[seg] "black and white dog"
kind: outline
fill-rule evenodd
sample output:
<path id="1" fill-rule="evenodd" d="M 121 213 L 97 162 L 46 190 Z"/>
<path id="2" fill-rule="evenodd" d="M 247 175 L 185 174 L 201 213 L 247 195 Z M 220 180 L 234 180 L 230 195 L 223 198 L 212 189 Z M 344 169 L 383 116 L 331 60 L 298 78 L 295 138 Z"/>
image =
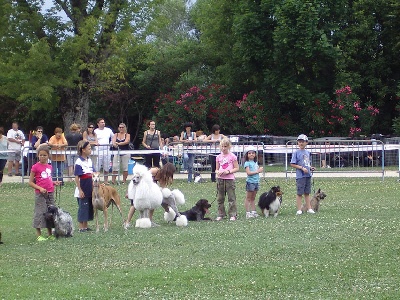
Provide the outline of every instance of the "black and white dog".
<path id="1" fill-rule="evenodd" d="M 48 229 L 49 228 L 55 228 L 55 234 L 56 238 L 59 238 L 60 236 L 65 237 L 72 237 L 74 229 L 73 226 L 73 221 L 71 215 L 67 212 L 53 205 L 48 206 L 48 211 L 45 215 L 46 220 Z"/>
<path id="2" fill-rule="evenodd" d="M 209 218 L 204 216 L 209 212 L 209 207 L 210 209 L 211 205 L 206 199 L 200 199 L 192 208 L 183 212 L 180 212 L 181 215 L 185 215 L 188 221 L 193 221 L 212 220 Z"/>
<path id="3" fill-rule="evenodd" d="M 265 216 L 266 217 L 268 217 L 270 212 L 274 214 L 275 218 L 277 216 L 282 202 L 282 191 L 281 191 L 279 186 L 275 186 L 271 188 L 269 192 L 266 192 L 262 194 L 259 198 L 258 206 L 259 206 L 262 212 Z"/>

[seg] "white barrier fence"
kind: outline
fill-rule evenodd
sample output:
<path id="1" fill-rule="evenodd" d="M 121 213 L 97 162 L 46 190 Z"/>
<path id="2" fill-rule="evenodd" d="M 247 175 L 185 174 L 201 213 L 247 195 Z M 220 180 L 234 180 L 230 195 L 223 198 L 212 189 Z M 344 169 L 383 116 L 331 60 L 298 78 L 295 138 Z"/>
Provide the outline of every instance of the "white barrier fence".
<path id="1" fill-rule="evenodd" d="M 380 141 L 362 140 L 337 140 L 332 139 L 321 141 L 322 140 L 309 141 L 307 148 L 311 153 L 312 165 L 317 168 L 316 172 L 373 172 L 384 177 L 385 166 L 397 166 L 400 172 L 400 144 L 384 144 Z M 159 154 L 163 163 L 168 161 L 174 164 L 179 172 L 184 168 L 186 158 L 191 155 L 193 159 L 193 172 L 206 173 L 213 173 L 215 169 L 215 158 L 220 152 L 219 143 L 203 142 L 192 142 L 188 144 L 177 143 L 172 143 L 160 150 L 111 150 L 111 145 L 97 146 L 92 156 L 96 169 L 100 171 L 96 164 L 98 156 L 108 156 L 111 163 L 113 155 L 128 155 L 136 160 L 141 159 L 147 154 Z M 291 154 L 297 149 L 297 141 L 288 141 L 285 145 L 266 145 L 260 142 L 233 142 L 231 152 L 237 155 L 239 164 L 243 167 L 243 153 L 251 146 L 257 149 L 258 163 L 264 167 L 264 173 L 267 166 L 282 166 L 282 171 L 286 172 L 286 176 L 293 171 L 290 165 Z M 68 165 L 74 165 L 77 155 L 76 147 L 66 147 L 65 150 L 51 151 L 49 155 L 65 156 L 61 171 L 63 178 L 74 178 L 73 174 L 68 174 Z M 21 152 L 24 158 L 22 162 L 22 183 L 29 175 L 29 170 L 36 161 L 36 151 L 24 146 Z M 108 170 L 111 177 L 111 164 L 100 170 L 103 172 Z M 135 161 L 131 159 L 129 165 L 129 172 L 134 167 Z M 120 168 L 117 175 L 119 183 L 122 172 Z"/>

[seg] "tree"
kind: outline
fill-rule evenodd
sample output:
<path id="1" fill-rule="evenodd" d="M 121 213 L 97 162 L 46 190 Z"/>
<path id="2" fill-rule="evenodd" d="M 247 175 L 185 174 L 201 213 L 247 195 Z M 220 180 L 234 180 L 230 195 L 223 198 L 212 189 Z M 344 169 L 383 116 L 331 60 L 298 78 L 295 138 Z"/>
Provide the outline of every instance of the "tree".
<path id="1" fill-rule="evenodd" d="M 101 0 L 91 1 L 69 0 L 54 0 L 54 6 L 43 13 L 40 1 L 19 0 L 12 3 L 2 2 L 2 11 L 6 13 L 7 30 L 2 30 L 1 46 L 6 55 L 1 57 L 1 65 L 5 71 L 1 72 L 0 83 L 4 95 L 19 100 L 34 113 L 44 108 L 51 112 L 58 109 L 66 129 L 73 122 L 86 124 L 88 120 L 89 106 L 90 102 L 97 106 L 97 99 L 93 98 L 105 91 L 118 91 L 125 83 L 127 54 L 135 41 L 132 36 L 140 36 L 139 30 L 149 22 L 151 7 L 161 1 L 150 1 L 152 2 L 117 0 L 109 1 Z M 66 17 L 59 17 L 61 11 Z"/>

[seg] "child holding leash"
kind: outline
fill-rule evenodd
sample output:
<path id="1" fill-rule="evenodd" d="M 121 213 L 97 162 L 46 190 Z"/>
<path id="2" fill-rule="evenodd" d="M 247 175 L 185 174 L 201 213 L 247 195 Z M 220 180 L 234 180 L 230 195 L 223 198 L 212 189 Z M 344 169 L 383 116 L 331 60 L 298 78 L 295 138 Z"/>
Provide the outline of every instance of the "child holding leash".
<path id="1" fill-rule="evenodd" d="M 215 221 L 221 221 L 226 215 L 224 203 L 225 199 L 225 194 L 229 195 L 228 196 L 229 209 L 228 212 L 231 221 L 235 221 L 237 218 L 237 210 L 235 188 L 235 178 L 234 173 L 238 171 L 239 167 L 236 155 L 230 152 L 231 147 L 232 145 L 229 139 L 223 138 L 220 143 L 221 152 L 216 158 L 217 182 L 217 188 L 218 194 L 217 198 L 218 206 L 218 216 Z"/>
<path id="2" fill-rule="evenodd" d="M 92 161 L 90 157 L 91 153 L 91 146 L 89 141 L 84 141 L 82 140 L 78 142 L 77 148 L 77 152 L 79 156 L 75 163 L 75 172 L 74 170 L 76 188 L 74 196 L 78 199 L 78 214 L 79 232 L 86 232 L 92 230 L 88 228 L 88 221 L 93 220 L 94 216 L 92 200 L 93 184 L 92 174 L 96 170 L 94 170 Z"/>
<path id="3" fill-rule="evenodd" d="M 33 223 L 33 227 L 36 228 L 37 241 L 55 240 L 55 238 L 52 234 L 52 228 L 48 228 L 46 222 L 44 215 L 47 211 L 48 205 L 55 205 L 54 196 L 54 185 L 60 185 L 61 181 L 52 181 L 52 166 L 48 164 L 49 154 L 49 147 L 47 146 L 40 146 L 37 151 L 37 156 L 40 160 L 32 166 L 29 179 L 29 185 L 35 189 L 35 205 Z M 41 228 L 47 228 L 48 236 L 46 239 L 41 232 Z"/>
<path id="4" fill-rule="evenodd" d="M 263 172 L 263 167 L 259 167 L 257 160 L 257 154 L 256 150 L 252 145 L 244 152 L 244 157 L 245 161 L 244 166 L 247 175 L 246 184 L 246 196 L 245 203 L 246 215 L 246 219 L 258 217 L 255 206 L 255 200 L 257 192 L 259 189 L 259 182 L 260 178 L 259 173 Z"/>
<path id="5" fill-rule="evenodd" d="M 302 196 L 304 195 L 306 206 L 307 212 L 313 214 L 315 213 L 311 206 L 310 202 L 311 184 L 311 171 L 315 171 L 315 168 L 311 166 L 310 152 L 305 149 L 308 143 L 308 138 L 305 134 L 300 134 L 297 139 L 297 142 L 299 149 L 294 152 L 291 159 L 290 163 L 292 167 L 296 169 L 296 178 L 297 194 L 296 198 L 297 206 L 297 211 L 296 215 L 302 215 Z"/>

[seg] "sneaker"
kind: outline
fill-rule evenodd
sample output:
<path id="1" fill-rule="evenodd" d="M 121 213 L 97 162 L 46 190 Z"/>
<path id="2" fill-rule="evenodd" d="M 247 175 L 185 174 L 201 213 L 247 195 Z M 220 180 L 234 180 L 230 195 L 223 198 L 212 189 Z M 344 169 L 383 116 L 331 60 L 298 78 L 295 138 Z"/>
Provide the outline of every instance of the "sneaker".
<path id="1" fill-rule="evenodd" d="M 124 224 L 124 229 L 127 229 L 131 226 L 130 223 L 126 222 Z"/>
<path id="2" fill-rule="evenodd" d="M 302 214 L 302 210 L 298 210 L 296 213 L 296 215 L 301 215 Z"/>
<path id="3" fill-rule="evenodd" d="M 224 218 L 220 216 L 219 216 L 214 220 L 216 221 L 220 221 Z"/>
<path id="4" fill-rule="evenodd" d="M 307 213 L 314 214 L 315 214 L 315 211 L 313 209 L 309 209 L 308 211 L 307 209 Z"/>
<path id="5" fill-rule="evenodd" d="M 236 221 L 236 216 L 231 216 L 230 219 L 230 221 Z"/>
<path id="6" fill-rule="evenodd" d="M 37 241 L 47 241 L 47 238 L 46 238 L 42 236 L 38 236 L 37 239 Z"/>
<path id="7" fill-rule="evenodd" d="M 92 229 L 88 227 L 87 229 L 86 227 L 86 231 L 93 231 L 93 229 Z"/>
<path id="8" fill-rule="evenodd" d="M 255 219 L 256 218 L 259 217 L 258 213 L 256 211 L 252 211 L 251 213 Z"/>
<path id="9" fill-rule="evenodd" d="M 22 174 L 20 173 L 16 173 L 15 176 L 22 176 Z"/>
<path id="10" fill-rule="evenodd" d="M 83 228 L 78 230 L 80 231 L 78 232 L 82 233 L 87 232 L 87 228 Z"/>
<path id="11" fill-rule="evenodd" d="M 56 239 L 55 236 L 51 235 L 47 237 L 48 238 L 46 239 L 51 241 Z"/>
<path id="12" fill-rule="evenodd" d="M 254 218 L 254 215 L 250 212 L 246 212 L 246 219 L 253 218 Z"/>

